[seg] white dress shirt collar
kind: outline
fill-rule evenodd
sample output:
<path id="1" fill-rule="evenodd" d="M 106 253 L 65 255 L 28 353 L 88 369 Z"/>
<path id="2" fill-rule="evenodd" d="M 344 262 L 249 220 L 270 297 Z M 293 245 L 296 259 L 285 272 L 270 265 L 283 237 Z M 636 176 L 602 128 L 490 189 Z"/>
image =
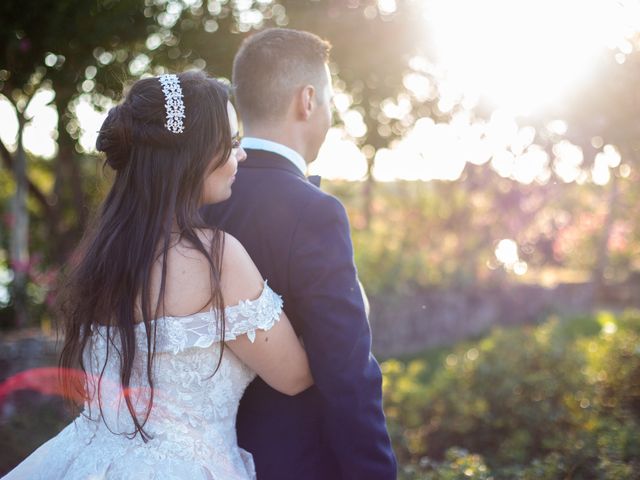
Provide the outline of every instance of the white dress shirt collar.
<path id="1" fill-rule="evenodd" d="M 250 149 L 266 151 L 278 154 L 286 158 L 298 168 L 303 175 L 306 175 L 307 165 L 302 156 L 294 150 L 282 144 L 272 141 L 260 138 L 252 137 L 244 137 L 241 142 L 242 147 L 245 149 Z"/>

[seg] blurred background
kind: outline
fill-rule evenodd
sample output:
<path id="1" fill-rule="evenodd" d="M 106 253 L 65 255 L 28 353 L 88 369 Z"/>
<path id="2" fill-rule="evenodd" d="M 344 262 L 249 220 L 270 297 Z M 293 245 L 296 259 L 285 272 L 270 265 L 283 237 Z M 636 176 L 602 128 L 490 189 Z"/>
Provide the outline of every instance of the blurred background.
<path id="1" fill-rule="evenodd" d="M 110 183 L 93 144 L 108 109 L 121 98 L 123 86 L 141 77 L 195 68 L 229 80 L 233 56 L 242 39 L 256 30 L 273 25 L 312 31 L 333 43 L 334 124 L 310 173 L 323 175 L 323 188 L 343 200 L 350 216 L 358 272 L 370 298 L 373 349 L 383 368 L 385 409 L 402 479 L 617 479 L 640 478 L 640 18 L 639 0 L 7 0 L 0 7 L 0 475 L 9 469 L 70 421 L 55 383 L 56 341 L 51 312 L 56 279 Z"/>

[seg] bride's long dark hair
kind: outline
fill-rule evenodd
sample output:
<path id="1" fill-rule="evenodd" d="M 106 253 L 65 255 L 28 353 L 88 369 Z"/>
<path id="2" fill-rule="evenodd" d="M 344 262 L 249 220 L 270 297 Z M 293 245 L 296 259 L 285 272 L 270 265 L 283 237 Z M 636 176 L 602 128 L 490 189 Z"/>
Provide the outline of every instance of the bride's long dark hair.
<path id="1" fill-rule="evenodd" d="M 232 150 L 227 112 L 228 90 L 224 85 L 200 72 L 178 74 L 185 106 L 184 133 L 171 133 L 165 126 L 165 98 L 158 78 L 145 78 L 134 83 L 122 103 L 111 109 L 101 128 L 96 148 L 106 154 L 106 164 L 115 170 L 114 181 L 91 226 L 87 231 L 68 271 L 60 294 L 59 309 L 64 342 L 59 363 L 63 390 L 68 398 L 86 398 L 85 386 L 64 373 L 79 367 L 86 374 L 83 353 L 91 344 L 92 326 L 107 328 L 107 363 L 110 349 L 116 353 L 120 362 L 120 383 L 135 427 L 131 437 L 139 433 L 145 442 L 149 437 L 144 427 L 153 405 L 153 388 L 152 367 L 155 354 L 156 318 L 162 311 L 167 269 L 167 254 L 177 229 L 182 240 L 204 255 L 210 264 L 212 289 L 210 303 L 217 312 L 220 331 L 224 332 L 224 306 L 220 286 L 221 260 L 225 237 L 215 229 L 210 248 L 205 247 L 198 234 L 198 228 L 209 228 L 198 214 L 203 194 L 203 182 L 212 167 L 217 168 L 227 161 Z M 147 412 L 140 419 L 129 395 L 134 360 L 137 354 L 134 326 L 141 320 L 145 325 L 147 351 L 146 374 L 150 390 Z M 162 271 L 158 298 L 151 298 L 151 273 L 153 264 L 161 258 Z M 222 357 L 221 348 L 218 366 Z"/>

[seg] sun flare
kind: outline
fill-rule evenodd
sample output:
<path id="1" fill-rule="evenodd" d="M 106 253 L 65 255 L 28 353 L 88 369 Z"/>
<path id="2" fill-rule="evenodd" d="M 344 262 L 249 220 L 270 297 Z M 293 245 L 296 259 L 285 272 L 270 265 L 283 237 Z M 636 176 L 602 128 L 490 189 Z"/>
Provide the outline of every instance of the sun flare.
<path id="1" fill-rule="evenodd" d="M 492 107 L 508 110 L 516 115 L 533 113 L 560 100 L 570 89 L 574 88 L 597 67 L 598 56 L 608 48 L 625 49 L 624 9 L 620 2 L 604 0 L 432 0 L 424 3 L 424 15 L 431 33 L 429 41 L 435 49 L 436 59 L 446 78 L 463 95 L 485 99 Z"/>

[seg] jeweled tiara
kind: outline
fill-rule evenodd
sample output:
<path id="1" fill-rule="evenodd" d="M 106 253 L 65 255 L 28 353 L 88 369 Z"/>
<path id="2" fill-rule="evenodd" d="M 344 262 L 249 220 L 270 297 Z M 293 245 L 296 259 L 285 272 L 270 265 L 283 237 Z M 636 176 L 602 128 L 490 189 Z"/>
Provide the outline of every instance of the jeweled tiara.
<path id="1" fill-rule="evenodd" d="M 177 75 L 173 74 L 163 74 L 158 79 L 161 84 L 165 99 L 166 121 L 165 126 L 170 132 L 178 134 L 184 132 L 184 125 L 182 119 L 185 118 L 185 110 L 182 91 Z"/>

